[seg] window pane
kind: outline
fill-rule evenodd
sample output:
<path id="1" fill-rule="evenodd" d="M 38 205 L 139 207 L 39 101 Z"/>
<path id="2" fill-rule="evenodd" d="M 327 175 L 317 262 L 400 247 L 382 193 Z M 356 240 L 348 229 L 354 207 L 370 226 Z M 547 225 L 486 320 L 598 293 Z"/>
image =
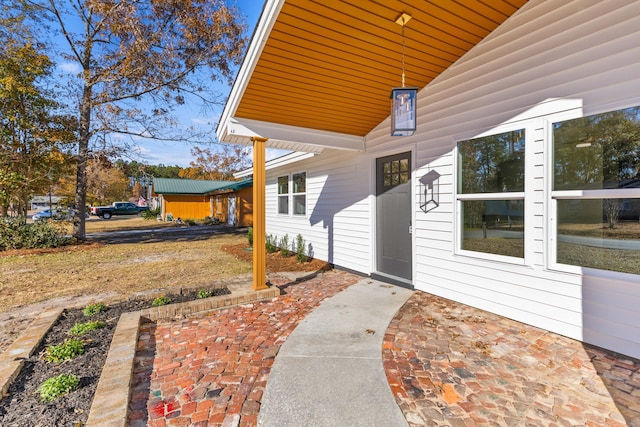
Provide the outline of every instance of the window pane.
<path id="1" fill-rule="evenodd" d="M 278 196 L 278 213 L 281 214 L 288 214 L 288 196 Z"/>
<path id="2" fill-rule="evenodd" d="M 306 196 L 304 195 L 294 195 L 293 198 L 294 209 L 293 212 L 294 215 L 305 215 L 306 213 Z"/>
<path id="3" fill-rule="evenodd" d="M 278 194 L 288 194 L 288 176 L 280 176 L 282 177 L 278 177 Z"/>
<path id="4" fill-rule="evenodd" d="M 637 274 L 640 274 L 640 199 L 609 199 L 587 200 L 557 200 L 558 227 L 557 236 L 557 263 Z"/>
<path id="5" fill-rule="evenodd" d="M 522 258 L 524 257 L 524 200 L 489 200 L 485 201 L 462 201 L 464 224 L 462 249 L 479 252 Z"/>
<path id="6" fill-rule="evenodd" d="M 579 190 L 621 188 L 640 188 L 640 116 L 640 106 L 561 122 L 553 124 L 554 152 L 554 190 Z"/>
<path id="7" fill-rule="evenodd" d="M 496 135 L 458 142 L 460 184 L 459 193 L 475 193 L 518 192 L 524 191 L 524 164 L 525 130 L 517 130 Z"/>
<path id="8" fill-rule="evenodd" d="M 300 173 L 296 174 L 293 174 L 293 193 L 299 193 L 306 192 L 306 173 Z"/>

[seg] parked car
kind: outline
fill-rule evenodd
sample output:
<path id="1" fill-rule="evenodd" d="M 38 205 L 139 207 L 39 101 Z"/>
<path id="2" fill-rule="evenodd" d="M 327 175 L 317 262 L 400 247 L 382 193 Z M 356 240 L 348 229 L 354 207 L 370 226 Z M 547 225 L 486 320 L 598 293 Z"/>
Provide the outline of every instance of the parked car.
<path id="1" fill-rule="evenodd" d="M 32 217 L 33 221 L 47 220 L 52 219 L 56 221 L 67 220 L 73 218 L 74 214 L 73 210 L 63 209 L 45 209 L 36 213 Z M 85 218 L 89 218 L 89 214 L 85 212 Z"/>
<path id="2" fill-rule="evenodd" d="M 104 219 L 110 219 L 114 215 L 139 215 L 143 211 L 149 210 L 149 207 L 145 206 L 139 206 L 133 203 L 127 202 L 114 202 L 112 205 L 108 206 L 91 207 L 90 209 L 91 215 L 95 215 Z"/>
<path id="3" fill-rule="evenodd" d="M 47 220 L 49 219 L 58 220 L 62 220 L 66 219 L 70 214 L 66 211 L 55 209 L 45 209 L 38 212 L 32 216 L 33 221 Z"/>

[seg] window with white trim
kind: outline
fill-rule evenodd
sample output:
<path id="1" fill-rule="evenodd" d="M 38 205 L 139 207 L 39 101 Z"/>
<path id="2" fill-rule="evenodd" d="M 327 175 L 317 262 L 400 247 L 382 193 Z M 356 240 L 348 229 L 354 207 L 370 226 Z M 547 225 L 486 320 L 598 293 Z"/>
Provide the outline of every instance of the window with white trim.
<path id="1" fill-rule="evenodd" d="M 553 123 L 553 170 L 552 209 L 555 213 L 555 262 L 561 265 L 582 267 L 636 274 L 640 274 L 640 106 Z"/>
<path id="2" fill-rule="evenodd" d="M 293 211 L 293 215 L 306 215 L 306 172 L 302 172 L 298 173 L 294 173 L 292 176 L 292 193 Z"/>
<path id="3" fill-rule="evenodd" d="M 287 215 L 289 212 L 289 176 L 288 175 L 284 176 L 277 177 L 277 194 L 278 192 L 277 201 L 277 210 L 278 214 L 283 214 Z"/>
<path id="4" fill-rule="evenodd" d="M 524 213 L 525 189 L 525 129 L 519 129 L 498 134 L 457 142 L 458 160 L 458 175 L 457 198 L 460 226 L 460 237 L 459 250 L 524 259 L 524 237 L 525 217 Z"/>

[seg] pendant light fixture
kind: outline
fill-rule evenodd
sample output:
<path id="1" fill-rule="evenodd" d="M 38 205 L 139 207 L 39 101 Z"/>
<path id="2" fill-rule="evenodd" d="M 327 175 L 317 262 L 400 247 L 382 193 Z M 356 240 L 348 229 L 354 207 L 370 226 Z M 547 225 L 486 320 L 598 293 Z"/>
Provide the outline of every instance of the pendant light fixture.
<path id="1" fill-rule="evenodd" d="M 402 13 L 395 22 L 402 26 L 402 87 L 396 87 L 392 88 L 390 97 L 391 101 L 391 136 L 408 136 L 413 135 L 416 129 L 416 113 L 417 87 L 405 87 L 405 52 L 404 27 L 412 17 L 406 13 Z"/>

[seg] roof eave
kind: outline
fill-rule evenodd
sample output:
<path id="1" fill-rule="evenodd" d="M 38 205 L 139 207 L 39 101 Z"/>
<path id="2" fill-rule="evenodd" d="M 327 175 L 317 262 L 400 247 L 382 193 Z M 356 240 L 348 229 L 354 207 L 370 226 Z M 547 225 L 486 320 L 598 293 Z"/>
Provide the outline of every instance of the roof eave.
<path id="1" fill-rule="evenodd" d="M 236 111 L 259 59 L 271 31 L 277 20 L 280 11 L 286 0 L 267 0 L 264 5 L 260 19 L 255 30 L 244 59 L 232 88 L 227 102 L 221 115 L 220 120 L 216 129 L 216 134 L 220 142 L 230 142 L 226 138 L 230 133 L 228 130 L 229 123 Z M 251 135 L 254 136 L 262 136 L 260 135 Z"/>

